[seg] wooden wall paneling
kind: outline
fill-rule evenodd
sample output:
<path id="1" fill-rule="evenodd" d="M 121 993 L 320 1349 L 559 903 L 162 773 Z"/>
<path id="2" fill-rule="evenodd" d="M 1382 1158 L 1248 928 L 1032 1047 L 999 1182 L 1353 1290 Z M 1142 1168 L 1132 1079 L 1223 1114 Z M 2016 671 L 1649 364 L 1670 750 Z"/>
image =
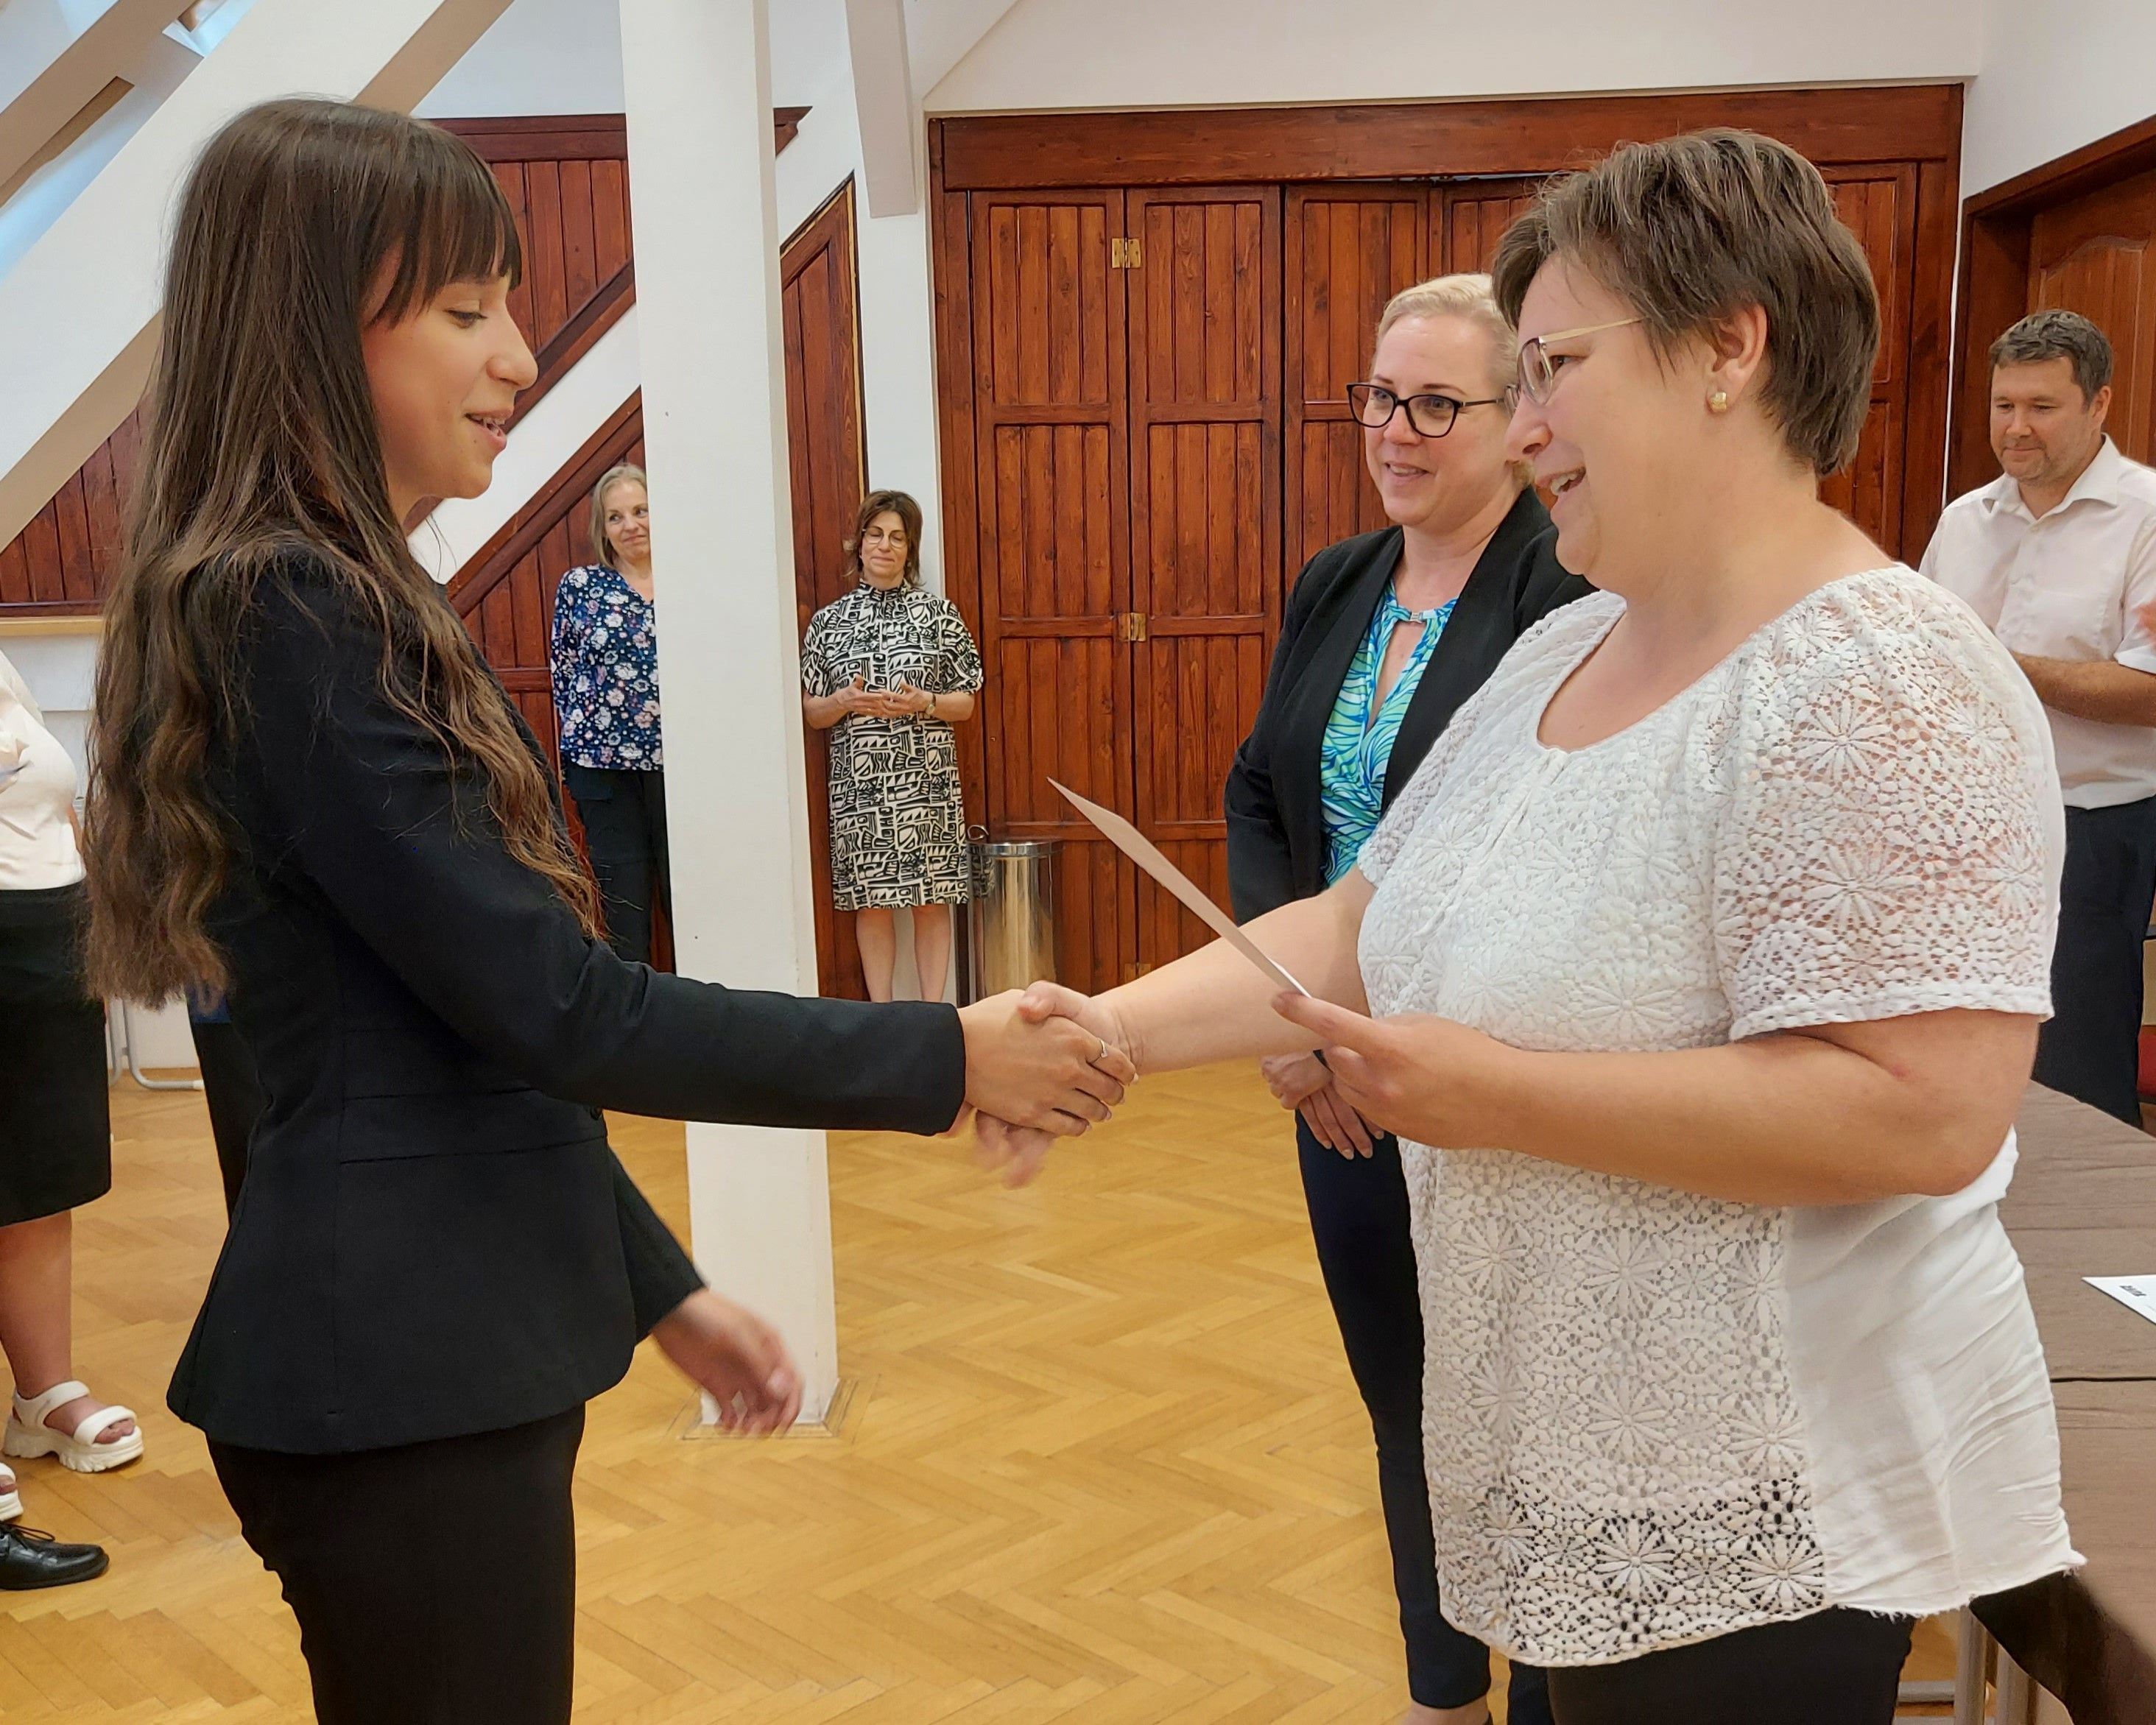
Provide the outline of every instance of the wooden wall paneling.
<path id="1" fill-rule="evenodd" d="M 1377 321 L 1391 295 L 1436 272 L 1430 241 L 1430 189 L 1418 184 L 1287 187 L 1283 223 L 1283 442 L 1286 465 L 1283 533 L 1287 579 L 1322 547 L 1386 523 L 1365 468 L 1361 430 L 1347 412 L 1346 385 L 1366 377 Z"/>
<path id="2" fill-rule="evenodd" d="M 1281 610 L 1281 217 L 1278 187 L 1134 191 L 1127 198 L 1128 227 L 1142 248 L 1128 296 L 1132 610 L 1144 619 L 1144 639 L 1131 647 L 1136 824 L 1195 880 L 1226 882 L 1221 785 L 1260 702 Z M 1210 932 L 1147 876 L 1137 879 L 1137 964 L 1165 963 L 1210 939 Z"/>
<path id="3" fill-rule="evenodd" d="M 2028 309 L 2065 308 L 2078 311 L 2102 328 L 2112 344 L 2115 367 L 2108 429 L 2123 454 L 2147 464 L 2152 454 L 2152 419 L 2156 419 L 2156 170 L 2081 195 L 2037 213 L 2031 220 L 2027 300 Z"/>
<path id="4" fill-rule="evenodd" d="M 1871 383 L 1871 398 L 1856 456 L 1850 468 L 1823 484 L 1822 496 L 1846 512 L 1892 556 L 1902 554 L 1902 478 L 1910 384 L 1910 342 L 1916 252 L 1917 170 L 1912 163 L 1888 163 L 1825 169 L 1840 218 L 1858 239 L 1872 271 L 1881 306 L 1881 338 Z"/>
<path id="5" fill-rule="evenodd" d="M 1439 237 L 1432 249 L 1435 261 L 1432 273 L 1487 272 L 1506 228 L 1530 206 L 1542 182 L 1538 177 L 1527 177 L 1449 182 L 1438 192 Z"/>
<path id="6" fill-rule="evenodd" d="M 1130 609 L 1125 270 L 1111 266 L 1111 243 L 1126 234 L 1124 198 L 1119 191 L 1062 191 L 1034 195 L 982 194 L 969 200 L 968 224 L 981 641 L 987 675 L 979 714 L 986 752 L 985 813 L 998 837 L 1061 840 L 1056 886 L 1060 968 L 1064 980 L 1088 991 L 1115 984 L 1135 956 L 1133 870 L 1055 797 L 1049 777 L 1119 809 L 1132 806 L 1129 646 L 1118 638 L 1118 618 Z"/>
<path id="7" fill-rule="evenodd" d="M 802 634 L 816 609 L 851 588 L 844 547 L 860 498 L 869 488 L 859 357 L 854 194 L 850 180 L 788 239 L 781 254 L 782 304 L 798 628 Z M 803 728 L 820 993 L 854 999 L 867 998 L 852 917 L 832 909 L 829 854 L 828 732 Z"/>
<path id="8" fill-rule="evenodd" d="M 1653 139 L 1714 125 L 1744 127 L 1779 137 L 1819 164 L 1958 158 L 1961 103 L 1959 86 L 1941 84 L 1844 89 L 1714 91 L 1429 103 L 963 117 L 939 121 L 944 182 L 951 190 L 1405 179 L 1548 173 L 1589 162 L 1623 141 Z"/>

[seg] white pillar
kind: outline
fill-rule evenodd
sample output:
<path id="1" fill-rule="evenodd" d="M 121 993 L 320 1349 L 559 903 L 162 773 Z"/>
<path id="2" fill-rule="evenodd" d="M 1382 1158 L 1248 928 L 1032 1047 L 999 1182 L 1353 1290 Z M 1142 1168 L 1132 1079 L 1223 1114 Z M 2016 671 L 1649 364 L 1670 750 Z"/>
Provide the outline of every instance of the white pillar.
<path id="1" fill-rule="evenodd" d="M 647 459 L 655 526 L 654 551 L 678 967 L 685 973 L 742 987 L 814 993 L 816 978 L 794 599 L 767 28 L 763 0 L 620 0 Z M 785 1335 L 805 1378 L 804 1420 L 822 1420 L 838 1380 L 825 1142 L 822 1132 L 690 1125 L 688 1131 L 693 1248 L 713 1287 L 760 1312 Z"/>

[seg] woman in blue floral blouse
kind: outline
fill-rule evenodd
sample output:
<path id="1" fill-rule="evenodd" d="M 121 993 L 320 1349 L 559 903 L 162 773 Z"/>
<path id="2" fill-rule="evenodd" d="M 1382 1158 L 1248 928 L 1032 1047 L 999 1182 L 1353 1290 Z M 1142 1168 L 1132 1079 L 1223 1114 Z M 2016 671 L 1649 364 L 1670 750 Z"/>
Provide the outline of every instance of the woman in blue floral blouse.
<path id="1" fill-rule="evenodd" d="M 566 572 L 555 593 L 550 661 L 563 778 L 584 829 L 588 855 L 601 893 L 610 945 L 625 960 L 649 962 L 654 902 L 671 912 L 647 490 L 642 470 L 623 465 L 603 474 L 592 494 L 589 533 L 593 561 Z"/>
<path id="2" fill-rule="evenodd" d="M 834 908 L 855 913 L 865 983 L 872 1000 L 891 999 L 895 963 L 894 908 L 911 907 L 921 998 L 943 998 L 951 948 L 951 906 L 968 901 L 969 879 L 953 723 L 970 718 L 984 673 L 976 646 L 956 606 L 920 585 L 921 508 L 906 493 L 878 490 L 863 500 L 849 550 L 858 585 L 812 617 L 802 652 L 804 717 L 813 728 L 832 730 L 829 767 L 830 865 Z"/>

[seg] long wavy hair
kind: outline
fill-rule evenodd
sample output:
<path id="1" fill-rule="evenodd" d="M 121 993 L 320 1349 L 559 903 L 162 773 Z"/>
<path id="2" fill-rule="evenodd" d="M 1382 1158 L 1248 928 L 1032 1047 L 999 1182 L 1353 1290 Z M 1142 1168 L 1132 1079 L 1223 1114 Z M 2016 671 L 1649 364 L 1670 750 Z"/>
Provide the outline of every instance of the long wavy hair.
<path id="1" fill-rule="evenodd" d="M 206 763 L 244 733 L 240 671 L 259 583 L 279 554 L 302 548 L 327 562 L 359 614 L 380 630 L 382 696 L 435 739 L 454 772 L 484 779 L 487 811 L 511 855 L 550 881 L 589 932 L 598 929 L 597 897 L 562 829 L 547 774 L 458 616 L 410 551 L 392 506 L 362 343 L 362 325 L 412 316 L 454 282 L 518 277 L 521 257 L 511 209 L 489 169 L 461 140 L 403 116 L 338 102 L 287 99 L 259 105 L 231 120 L 203 151 L 181 196 L 166 273 L 162 329 L 121 562 L 109 596 L 97 677 L 86 828 L 91 983 L 102 995 L 156 1001 L 188 986 L 221 990 L 229 978 L 206 917 L 231 874 L 234 832 L 207 788 Z"/>

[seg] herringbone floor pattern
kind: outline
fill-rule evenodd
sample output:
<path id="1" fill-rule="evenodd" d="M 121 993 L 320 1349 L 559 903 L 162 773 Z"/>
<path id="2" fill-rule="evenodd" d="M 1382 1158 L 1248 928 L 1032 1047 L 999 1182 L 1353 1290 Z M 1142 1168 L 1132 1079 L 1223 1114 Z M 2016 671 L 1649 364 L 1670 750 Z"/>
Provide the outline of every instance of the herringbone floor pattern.
<path id="1" fill-rule="evenodd" d="M 578 1712 L 580 1725 L 996 1725 L 1082 1719 L 1088 1725 L 1388 1725 L 1405 1699 L 1367 1425 L 1346 1373 L 1312 1255 L 1285 1122 L 1247 1070 L 1151 1080 L 1116 1123 L 1060 1155 L 1040 1185 L 1009 1194 L 977 1172 L 961 1146 L 873 1135 L 835 1137 L 830 1153 L 843 1364 L 852 1389 L 834 1430 L 756 1445 L 703 1434 L 685 1386 L 647 1348 L 624 1384 L 594 1404 L 578 1485 L 581 1555 Z M 295 1629 L 227 1511 L 198 1437 L 163 1412 L 161 1396 L 223 1227 L 213 1156 L 198 1097 L 116 1089 L 116 1191 L 78 1219 L 78 1369 L 101 1392 L 144 1410 L 151 1448 L 142 1465 L 90 1480 L 41 1461 L 21 1468 L 28 1521 L 111 1548 L 112 1573 L 90 1585 L 0 1600 L 0 1722 L 18 1725 L 162 1721 L 295 1725 L 311 1717 Z M 664 1214 L 685 1223 L 679 1127 L 619 1119 L 615 1142 Z M 1931 1635 L 1912 1670 L 1943 1675 L 1943 1644 Z"/>

